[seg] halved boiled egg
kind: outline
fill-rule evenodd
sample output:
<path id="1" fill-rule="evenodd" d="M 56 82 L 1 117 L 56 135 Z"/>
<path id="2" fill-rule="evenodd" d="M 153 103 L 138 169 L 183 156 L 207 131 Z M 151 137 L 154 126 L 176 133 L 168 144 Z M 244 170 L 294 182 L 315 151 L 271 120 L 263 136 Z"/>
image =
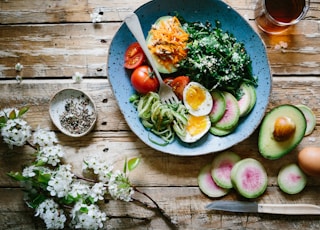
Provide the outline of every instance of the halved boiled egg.
<path id="1" fill-rule="evenodd" d="M 211 124 L 210 119 L 208 115 L 202 116 L 194 116 L 190 114 L 189 114 L 187 118 L 188 120 L 187 124 L 185 128 L 186 134 L 185 136 L 180 136 L 178 133 L 179 138 L 184 142 L 188 143 L 192 143 L 198 140 L 206 134 L 209 130 L 211 126 Z"/>
<path id="2" fill-rule="evenodd" d="M 208 115 L 211 111 L 213 104 L 213 100 L 211 95 L 207 89 L 203 86 L 200 84 L 196 82 L 191 82 L 184 88 L 183 95 L 183 102 L 187 109 L 188 109 L 189 113 L 195 116 L 201 116 Z"/>

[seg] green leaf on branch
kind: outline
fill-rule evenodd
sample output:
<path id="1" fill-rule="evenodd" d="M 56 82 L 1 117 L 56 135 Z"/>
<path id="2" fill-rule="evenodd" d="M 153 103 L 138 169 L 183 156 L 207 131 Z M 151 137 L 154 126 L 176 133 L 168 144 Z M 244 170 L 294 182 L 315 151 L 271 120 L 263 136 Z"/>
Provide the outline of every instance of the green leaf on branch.
<path id="1" fill-rule="evenodd" d="M 9 119 L 15 119 L 17 117 L 16 114 L 15 110 L 13 109 L 9 114 Z"/>
<path id="2" fill-rule="evenodd" d="M 38 177 L 38 181 L 39 183 L 48 184 L 49 180 L 51 179 L 51 175 L 50 174 L 42 173 L 40 172 Z"/>
<path id="3" fill-rule="evenodd" d="M 82 213 L 86 213 L 87 214 L 89 210 L 88 209 L 87 207 L 81 207 L 79 211 Z"/>
<path id="4" fill-rule="evenodd" d="M 1 116 L 0 119 L 0 127 L 3 127 L 6 123 L 7 120 L 5 116 Z"/>
<path id="5" fill-rule="evenodd" d="M 30 107 L 26 106 L 24 107 L 23 107 L 19 110 L 18 117 L 20 117 L 24 114 L 30 109 L 28 108 Z"/>
<path id="6" fill-rule="evenodd" d="M 17 181 L 24 181 L 25 180 L 25 176 L 24 178 L 20 172 L 11 172 L 6 174 L 8 175 L 8 176 Z"/>
<path id="7" fill-rule="evenodd" d="M 28 200 L 27 205 L 28 203 L 28 206 L 34 209 L 35 209 L 43 202 L 48 198 L 43 194 L 38 194 L 35 196 L 31 198 L 33 199 Z M 30 193 L 29 195 L 31 195 Z"/>
<path id="8" fill-rule="evenodd" d="M 140 161 L 140 158 L 136 157 L 137 158 L 133 158 L 129 160 L 127 164 L 128 164 L 128 170 L 131 171 L 135 169 L 138 165 Z"/>

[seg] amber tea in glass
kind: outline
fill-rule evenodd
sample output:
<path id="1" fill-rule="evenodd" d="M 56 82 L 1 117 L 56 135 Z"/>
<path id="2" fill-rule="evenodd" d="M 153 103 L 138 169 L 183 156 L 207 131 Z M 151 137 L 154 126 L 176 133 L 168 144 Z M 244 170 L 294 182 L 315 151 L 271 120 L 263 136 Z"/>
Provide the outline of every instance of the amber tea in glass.
<path id="1" fill-rule="evenodd" d="M 256 22 L 259 28 L 264 31 L 268 33 L 275 34 L 280 33 L 287 29 L 288 27 L 297 23 L 305 16 L 309 8 L 310 0 L 259 0 L 256 10 L 257 17 L 256 18 Z"/>

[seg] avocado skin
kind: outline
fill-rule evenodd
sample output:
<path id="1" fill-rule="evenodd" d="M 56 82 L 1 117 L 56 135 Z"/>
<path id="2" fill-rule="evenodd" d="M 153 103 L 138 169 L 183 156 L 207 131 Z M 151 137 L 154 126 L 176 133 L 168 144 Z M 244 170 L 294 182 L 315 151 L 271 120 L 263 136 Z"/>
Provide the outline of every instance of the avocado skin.
<path id="1" fill-rule="evenodd" d="M 266 115 L 261 124 L 258 140 L 258 145 L 259 151 L 262 156 L 267 159 L 273 160 L 278 159 L 287 154 L 295 148 L 301 141 L 303 139 L 307 124 L 306 120 L 303 114 L 296 106 L 288 104 L 284 104 L 274 108 Z M 292 137 L 285 141 L 276 141 L 273 137 L 274 124 L 276 119 L 281 116 L 286 116 L 292 119 L 296 126 L 295 132 Z"/>

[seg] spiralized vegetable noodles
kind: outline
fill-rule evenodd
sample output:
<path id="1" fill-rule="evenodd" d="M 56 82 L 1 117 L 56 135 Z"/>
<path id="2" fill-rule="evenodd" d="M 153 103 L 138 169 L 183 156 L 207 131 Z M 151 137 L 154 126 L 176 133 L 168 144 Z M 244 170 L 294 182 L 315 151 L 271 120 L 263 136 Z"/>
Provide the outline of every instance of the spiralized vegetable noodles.
<path id="1" fill-rule="evenodd" d="M 181 136 L 185 136 L 186 132 L 185 128 L 187 124 L 187 115 L 188 113 L 186 107 L 182 103 L 172 104 L 167 104 L 161 103 L 160 98 L 158 93 L 151 92 L 143 96 L 136 96 L 131 100 L 137 109 L 139 118 L 140 118 L 143 125 L 146 128 L 163 139 L 165 143 L 163 145 L 169 144 L 173 141 L 175 137 L 175 133 L 177 133 Z"/>

